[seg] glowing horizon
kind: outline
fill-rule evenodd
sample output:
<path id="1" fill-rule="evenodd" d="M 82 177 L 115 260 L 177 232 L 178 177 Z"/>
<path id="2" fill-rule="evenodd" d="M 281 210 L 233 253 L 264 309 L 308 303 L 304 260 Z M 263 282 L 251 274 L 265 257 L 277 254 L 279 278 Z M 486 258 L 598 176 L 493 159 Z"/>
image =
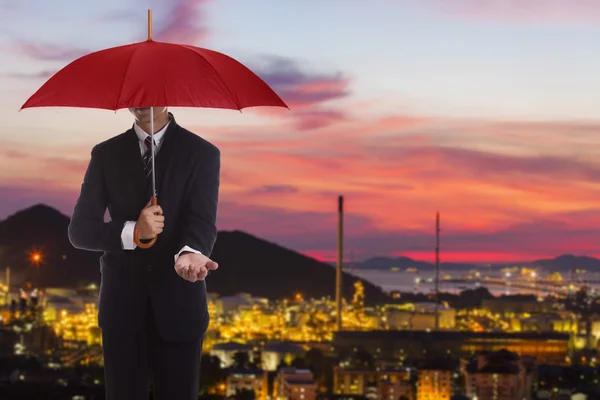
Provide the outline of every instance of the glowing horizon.
<path id="1" fill-rule="evenodd" d="M 57 9 L 39 1 L 8 6 L 2 12 L 0 83 L 5 93 L 0 102 L 0 219 L 33 204 L 45 203 L 70 216 L 93 145 L 128 129 L 132 122 L 128 112 L 54 108 L 16 111 L 53 72 L 79 56 L 95 50 L 145 39 L 146 8 L 154 9 L 154 39 L 212 48 L 237 58 L 268 82 L 293 110 L 253 109 L 243 111 L 172 109 L 178 123 L 216 144 L 223 153 L 218 230 L 238 229 L 325 261 L 335 259 L 336 200 L 341 193 L 346 199 L 345 258 L 358 261 L 374 256 L 406 255 L 433 262 L 435 212 L 441 211 L 442 261 L 497 262 L 550 258 L 564 254 L 599 256 L 600 190 L 600 118 L 596 109 L 600 99 L 600 56 L 593 50 L 600 39 L 600 13 L 593 0 L 575 0 L 568 4 L 530 0 L 527 8 L 461 0 L 450 5 L 436 1 L 379 2 L 368 7 L 362 2 L 334 0 L 326 4 L 310 1 L 299 4 L 282 4 L 273 0 L 244 4 L 226 0 L 176 0 L 167 5 L 157 1 L 136 0 L 136 5 L 124 7 L 114 0 L 88 7 L 75 2 Z"/>

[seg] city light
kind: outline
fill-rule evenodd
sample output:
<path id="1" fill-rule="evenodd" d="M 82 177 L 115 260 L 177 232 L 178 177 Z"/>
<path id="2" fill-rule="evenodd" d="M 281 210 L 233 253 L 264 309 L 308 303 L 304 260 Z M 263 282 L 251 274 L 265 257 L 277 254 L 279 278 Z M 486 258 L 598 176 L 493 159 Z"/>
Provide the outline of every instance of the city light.
<path id="1" fill-rule="evenodd" d="M 29 259 L 32 265 L 38 266 L 43 263 L 44 257 L 40 250 L 33 249 L 28 255 L 29 255 Z"/>
<path id="2" fill-rule="evenodd" d="M 402 339 L 408 344 L 387 359 L 391 352 L 367 334 L 352 345 L 356 349 L 364 343 L 376 364 L 360 374 L 378 374 L 382 377 L 397 372 L 389 366 L 397 362 L 404 369 L 416 355 L 436 360 L 439 355 L 432 348 L 412 349 L 422 335 L 436 337 L 436 312 L 440 329 L 449 333 L 465 333 L 464 339 L 453 339 L 452 347 L 441 349 L 443 356 L 455 358 L 461 354 L 476 355 L 488 349 L 499 348 L 521 356 L 530 356 L 544 362 L 569 367 L 573 364 L 597 367 L 597 353 L 580 353 L 587 345 L 585 338 L 575 336 L 586 326 L 577 313 L 556 305 L 561 301 L 557 298 L 529 299 L 523 296 L 514 299 L 498 297 L 485 298 L 478 306 L 456 306 L 455 300 L 445 299 L 437 306 L 430 296 L 424 296 L 378 304 L 366 302 L 366 281 L 356 280 L 343 299 L 341 311 L 344 331 L 360 331 L 385 338 L 388 332 L 402 336 L 402 331 L 416 332 L 418 337 Z M 203 350 L 220 358 L 221 368 L 227 368 L 236 352 L 217 347 L 234 343 L 243 344 L 260 355 L 258 367 L 273 372 L 282 361 L 289 366 L 295 361 L 304 362 L 300 353 L 285 353 L 281 350 L 266 349 L 271 344 L 293 343 L 302 352 L 311 349 L 328 349 L 339 333 L 335 320 L 336 304 L 330 297 L 315 299 L 294 290 L 286 299 L 274 300 L 246 295 L 235 298 L 212 296 L 207 303 L 211 318 Z M 99 289 L 97 284 L 88 282 L 77 295 L 69 289 L 21 287 L 16 309 L 12 310 L 5 299 L 6 310 L 0 317 L 6 325 L 13 323 L 12 328 L 19 335 L 29 334 L 36 324 L 48 326 L 60 344 L 56 352 L 64 369 L 77 365 L 102 366 L 102 333 L 98 326 L 98 312 L 94 293 Z M 382 378 L 386 383 L 368 390 L 379 393 L 380 398 L 398 398 L 399 392 L 420 394 L 415 399 L 449 399 L 452 391 L 452 373 L 457 380 L 456 371 L 439 371 L 435 365 L 429 370 L 416 370 L 417 384 L 404 377 L 393 381 Z M 352 392 L 347 394 L 362 394 L 368 389 L 362 384 L 350 384 L 350 375 L 358 373 L 346 362 L 341 362 L 333 369 L 338 378 L 333 390 Z M 502 271 L 497 281 L 514 281 L 543 282 L 541 272 L 523 269 L 519 272 Z M 232 392 L 233 378 L 224 375 L 206 387 L 209 394 L 224 396 Z M 38 342 L 25 339 L 13 348 L 16 355 L 28 355 Z M 548 342 L 544 335 L 573 334 L 572 344 L 564 340 Z M 502 335 L 539 332 L 540 337 L 531 336 L 506 342 Z M 41 264 L 46 257 L 37 249 L 28 254 L 32 264 Z M 487 387 L 487 381 L 469 379 L 470 385 L 463 389 L 473 392 L 475 386 Z M 591 337 L 600 337 L 600 326 L 591 325 Z M 570 282 L 564 287 L 572 287 L 574 292 L 582 286 L 576 282 Z M 417 277 L 420 284 L 427 281 L 426 277 Z M 568 357 L 568 350 L 573 352 L 572 359 Z M 70 297 L 70 303 L 60 299 Z M 321 388 L 322 382 L 318 382 L 315 387 Z M 348 383 L 339 379 L 348 377 Z M 304 400 L 315 400 L 314 396 Z"/>

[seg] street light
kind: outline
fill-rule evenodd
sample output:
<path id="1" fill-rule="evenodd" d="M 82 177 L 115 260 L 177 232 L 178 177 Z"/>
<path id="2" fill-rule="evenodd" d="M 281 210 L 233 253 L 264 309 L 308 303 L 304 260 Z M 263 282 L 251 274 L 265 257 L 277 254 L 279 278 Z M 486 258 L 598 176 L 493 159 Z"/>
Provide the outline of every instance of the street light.
<path id="1" fill-rule="evenodd" d="M 33 251 L 29 253 L 29 259 L 32 264 L 36 266 L 39 266 L 43 261 L 43 256 L 41 252 L 37 250 L 33 250 Z"/>

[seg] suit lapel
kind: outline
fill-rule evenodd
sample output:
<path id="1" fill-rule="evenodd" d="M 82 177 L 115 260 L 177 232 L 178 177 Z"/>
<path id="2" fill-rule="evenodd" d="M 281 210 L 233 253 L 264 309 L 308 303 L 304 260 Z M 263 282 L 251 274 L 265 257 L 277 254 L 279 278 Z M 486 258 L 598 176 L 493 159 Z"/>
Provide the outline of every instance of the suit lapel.
<path id="1" fill-rule="evenodd" d="M 175 148 L 174 143 L 177 139 L 176 138 L 179 129 L 174 117 L 170 113 L 172 120 L 164 135 L 163 141 L 155 160 L 156 176 L 156 184 L 159 198 L 161 193 L 160 191 L 162 187 L 164 187 L 163 183 L 166 175 L 167 177 L 169 168 L 172 164 L 172 158 L 173 149 Z"/>
<path id="2" fill-rule="evenodd" d="M 144 204 L 149 200 L 147 182 L 144 171 L 144 165 L 140 147 L 139 140 L 134 130 L 130 129 L 127 133 L 127 139 L 125 149 L 125 153 L 123 158 L 125 165 L 125 169 L 127 172 L 126 176 L 131 177 L 133 187 L 141 199 L 144 199 Z"/>

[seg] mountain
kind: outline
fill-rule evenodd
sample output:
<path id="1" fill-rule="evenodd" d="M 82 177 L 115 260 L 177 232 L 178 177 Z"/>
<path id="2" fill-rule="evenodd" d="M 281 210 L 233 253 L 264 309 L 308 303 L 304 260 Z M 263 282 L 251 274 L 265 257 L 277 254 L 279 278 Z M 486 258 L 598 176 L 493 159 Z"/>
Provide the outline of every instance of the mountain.
<path id="1" fill-rule="evenodd" d="M 335 270 L 328 265 L 285 248 L 240 231 L 220 231 L 211 258 L 219 263 L 220 268 L 209 276 L 207 283 L 208 290 L 223 295 L 232 295 L 243 292 L 272 299 L 290 297 L 299 291 L 305 298 L 335 296 Z M 41 287 L 77 287 L 100 281 L 99 262 L 100 253 L 77 250 L 70 244 L 67 234 L 69 218 L 47 205 L 37 205 L 14 214 L 0 223 L 0 270 L 11 266 L 11 282 L 18 286 L 28 279 Z M 381 289 L 368 282 L 364 282 L 365 302 L 375 302 L 387 298 Z M 359 279 L 344 272 L 343 281 L 343 291 L 349 299 L 353 292 L 353 284 Z M 37 267 L 32 264 L 30 255 L 35 252 L 41 253 L 42 263 Z"/>
<path id="2" fill-rule="evenodd" d="M 596 258 L 585 256 L 563 255 L 552 259 L 545 259 L 513 263 L 504 263 L 493 265 L 498 268 L 515 266 L 532 267 L 539 267 L 549 272 L 557 272 L 569 271 L 573 268 L 600 271 L 600 260 Z M 402 270 L 409 268 L 415 268 L 419 270 L 435 270 L 435 264 L 416 260 L 406 257 L 398 257 L 394 258 L 384 257 L 375 257 L 360 263 L 354 263 L 356 269 L 378 270 L 389 270 L 395 268 Z M 463 270 L 470 270 L 481 266 L 484 264 L 466 263 L 440 263 L 440 269 Z"/>
<path id="3" fill-rule="evenodd" d="M 219 270 L 211 274 L 207 283 L 209 290 L 224 294 L 231 294 L 243 291 L 271 298 L 280 298 L 287 297 L 296 292 L 300 292 L 306 297 L 313 297 L 334 296 L 335 282 L 335 269 L 314 259 L 240 231 L 219 232 L 212 257 L 215 261 L 219 262 Z M 363 281 L 366 302 L 377 302 L 386 299 L 386 295 L 377 287 L 369 282 Z M 353 284 L 359 279 L 347 273 L 343 273 L 343 291 L 350 300 L 354 289 Z"/>
<path id="4" fill-rule="evenodd" d="M 566 271 L 574 268 L 579 269 L 583 269 L 593 271 L 600 271 L 600 260 L 596 258 L 587 256 L 562 255 L 553 259 L 543 259 L 534 261 L 530 264 L 552 271 Z"/>

